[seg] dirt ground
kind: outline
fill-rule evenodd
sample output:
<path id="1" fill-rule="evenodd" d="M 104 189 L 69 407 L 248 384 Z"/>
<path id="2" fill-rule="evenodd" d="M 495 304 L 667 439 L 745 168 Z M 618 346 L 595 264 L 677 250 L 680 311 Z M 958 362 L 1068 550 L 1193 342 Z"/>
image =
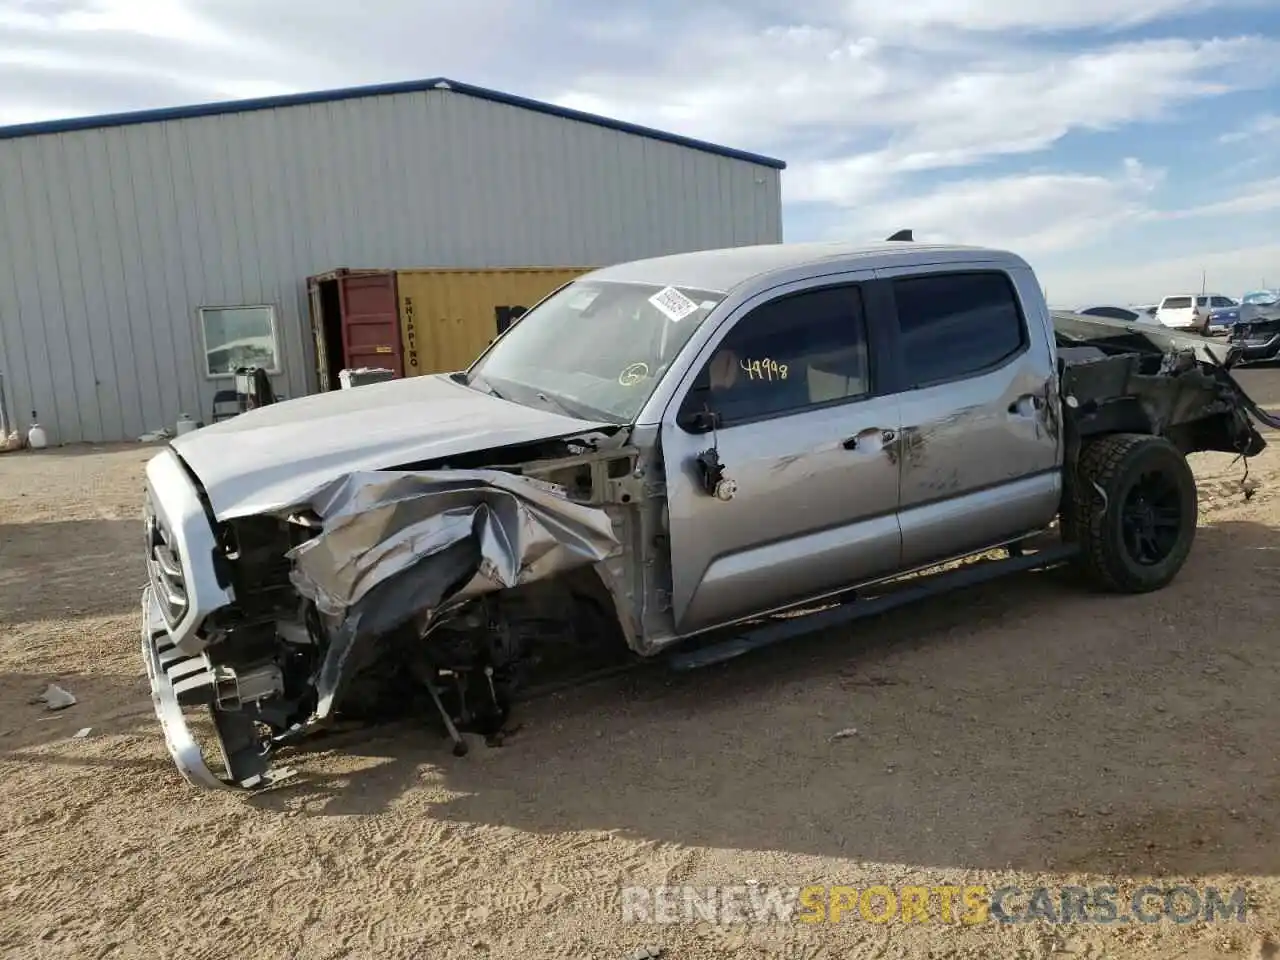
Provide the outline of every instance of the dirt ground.
<path id="1" fill-rule="evenodd" d="M 1058 573 L 1030 574 L 686 675 L 647 671 L 525 707 L 522 730 L 504 747 L 453 759 L 443 739 L 404 726 L 296 756 L 297 781 L 256 797 L 195 792 L 172 769 L 148 700 L 137 645 L 141 568 L 140 476 L 152 448 L 136 446 L 0 455 L 0 954 L 5 957 L 270 958 L 626 958 L 650 944 L 669 958 L 757 957 L 818 958 L 1267 957 L 1280 930 L 1280 496 L 1280 436 L 1251 469 L 1259 491 L 1245 503 L 1229 456 L 1197 456 L 1203 520 L 1190 562 L 1172 588 L 1149 596 L 1094 596 Z M 1056 927 L 1038 923 L 879 925 L 852 917 L 837 925 L 623 924 L 618 891 L 622 884 L 899 885 L 1137 885 L 1148 880 L 1249 889 L 1247 922 Z M 80 700 L 60 713 L 29 701 L 55 680 Z"/>

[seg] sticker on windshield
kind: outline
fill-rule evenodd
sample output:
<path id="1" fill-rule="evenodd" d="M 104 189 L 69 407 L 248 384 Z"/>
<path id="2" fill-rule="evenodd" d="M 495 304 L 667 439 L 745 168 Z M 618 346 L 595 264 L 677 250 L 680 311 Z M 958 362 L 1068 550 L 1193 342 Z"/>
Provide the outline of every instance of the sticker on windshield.
<path id="1" fill-rule="evenodd" d="M 671 322 L 679 322 L 699 310 L 699 305 L 673 287 L 668 286 L 650 298 L 649 302 L 666 316 Z"/>

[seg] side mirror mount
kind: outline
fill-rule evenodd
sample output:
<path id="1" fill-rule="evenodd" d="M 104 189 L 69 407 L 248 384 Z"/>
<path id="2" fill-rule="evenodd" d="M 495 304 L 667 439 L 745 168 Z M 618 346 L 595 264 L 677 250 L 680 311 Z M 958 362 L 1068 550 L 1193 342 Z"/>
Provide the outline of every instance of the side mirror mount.
<path id="1" fill-rule="evenodd" d="M 677 425 L 687 432 L 695 434 L 706 434 L 720 427 L 720 416 L 711 409 L 709 402 L 711 387 L 709 372 L 705 369 L 692 382 L 676 418 Z"/>
<path id="2" fill-rule="evenodd" d="M 714 430 L 719 426 L 720 416 L 706 407 L 682 410 L 677 419 L 677 425 L 688 432 L 695 434 L 705 434 Z"/>

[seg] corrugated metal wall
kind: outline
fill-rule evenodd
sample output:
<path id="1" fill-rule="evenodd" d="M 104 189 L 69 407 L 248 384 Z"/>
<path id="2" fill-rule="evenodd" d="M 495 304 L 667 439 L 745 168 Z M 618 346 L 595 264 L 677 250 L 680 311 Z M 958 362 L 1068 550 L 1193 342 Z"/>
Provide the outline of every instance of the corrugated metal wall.
<path id="1" fill-rule="evenodd" d="M 128 439 L 174 421 L 180 411 L 207 420 L 214 390 L 230 384 L 204 378 L 196 311 L 200 306 L 275 304 L 285 368 L 276 389 L 292 397 L 315 389 L 304 278 L 339 266 L 384 268 L 596 265 L 684 250 L 781 240 L 780 174 L 777 170 L 652 139 L 444 91 L 432 91 L 0 140 L 0 363 L 12 412 L 23 418 L 34 408 L 56 442 Z"/>

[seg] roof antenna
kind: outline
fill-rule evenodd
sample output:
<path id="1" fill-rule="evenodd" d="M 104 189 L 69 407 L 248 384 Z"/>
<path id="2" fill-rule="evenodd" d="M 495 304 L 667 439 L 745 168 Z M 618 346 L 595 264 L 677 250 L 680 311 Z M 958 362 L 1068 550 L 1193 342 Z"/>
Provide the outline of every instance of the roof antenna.
<path id="1" fill-rule="evenodd" d="M 888 237 L 886 242 L 913 242 L 913 234 L 911 229 L 903 229 Z"/>

